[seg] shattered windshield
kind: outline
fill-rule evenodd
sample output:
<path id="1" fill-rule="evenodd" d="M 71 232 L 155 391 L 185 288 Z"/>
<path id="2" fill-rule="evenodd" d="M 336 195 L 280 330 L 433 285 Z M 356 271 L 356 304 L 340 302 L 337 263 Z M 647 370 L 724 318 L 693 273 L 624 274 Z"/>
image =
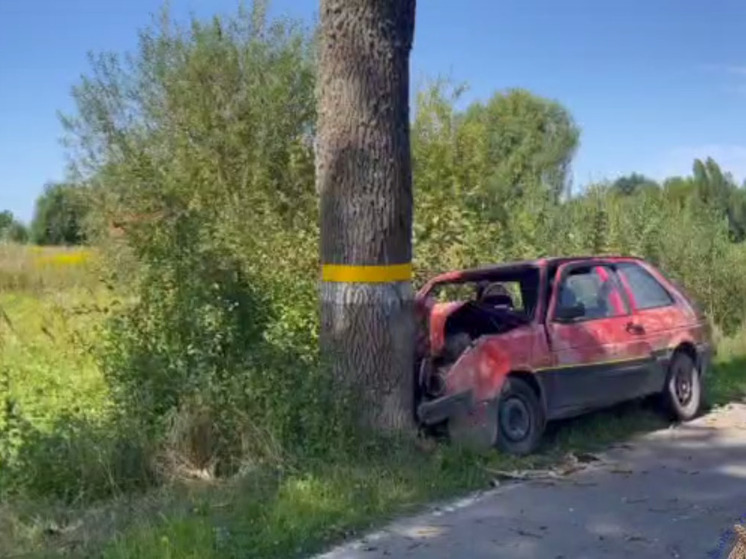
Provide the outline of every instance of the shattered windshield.
<path id="1" fill-rule="evenodd" d="M 531 319 L 535 311 L 539 287 L 539 271 L 535 268 L 529 268 L 518 271 L 496 273 L 482 279 L 463 282 L 445 283 L 435 286 L 429 296 L 437 303 L 455 302 L 472 302 L 518 312 Z"/>

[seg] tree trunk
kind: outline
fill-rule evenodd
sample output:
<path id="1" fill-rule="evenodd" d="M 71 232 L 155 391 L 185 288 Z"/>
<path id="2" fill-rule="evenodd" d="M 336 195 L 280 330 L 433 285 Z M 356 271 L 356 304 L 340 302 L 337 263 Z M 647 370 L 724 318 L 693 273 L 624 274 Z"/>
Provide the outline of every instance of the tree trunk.
<path id="1" fill-rule="evenodd" d="M 317 165 L 316 178 L 321 200 L 321 254 L 323 271 L 321 289 L 322 349 L 342 389 L 351 389 L 358 398 L 360 424 L 381 431 L 409 430 L 413 416 L 413 366 L 414 338 L 411 277 L 412 187 L 409 123 L 409 60 L 414 30 L 415 0 L 321 0 Z"/>

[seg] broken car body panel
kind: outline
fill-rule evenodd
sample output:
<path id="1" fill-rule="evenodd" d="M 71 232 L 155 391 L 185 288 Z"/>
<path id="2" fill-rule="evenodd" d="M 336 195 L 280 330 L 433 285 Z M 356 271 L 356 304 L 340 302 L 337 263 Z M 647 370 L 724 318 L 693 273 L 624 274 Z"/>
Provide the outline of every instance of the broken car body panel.
<path id="1" fill-rule="evenodd" d="M 532 357 L 537 351 L 534 345 L 543 341 L 543 333 L 533 326 L 525 326 L 500 335 L 485 336 L 478 339 L 472 347 L 465 351 L 449 370 L 445 378 L 447 392 L 452 393 L 472 389 L 477 401 L 492 399 L 499 393 L 505 377 L 512 371 L 530 371 L 532 366 Z"/>

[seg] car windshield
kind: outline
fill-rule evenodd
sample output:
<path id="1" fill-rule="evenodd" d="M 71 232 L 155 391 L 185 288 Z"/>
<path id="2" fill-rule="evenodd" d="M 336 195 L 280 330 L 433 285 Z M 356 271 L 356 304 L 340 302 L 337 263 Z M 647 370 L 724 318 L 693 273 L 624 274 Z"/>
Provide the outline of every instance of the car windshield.
<path id="1" fill-rule="evenodd" d="M 534 267 L 502 272 L 497 272 L 469 281 L 459 281 L 447 283 L 437 284 L 429 295 L 434 301 L 441 303 L 454 301 L 467 302 L 474 302 L 520 313 L 530 319 L 533 318 L 537 306 L 539 287 L 539 269 Z"/>

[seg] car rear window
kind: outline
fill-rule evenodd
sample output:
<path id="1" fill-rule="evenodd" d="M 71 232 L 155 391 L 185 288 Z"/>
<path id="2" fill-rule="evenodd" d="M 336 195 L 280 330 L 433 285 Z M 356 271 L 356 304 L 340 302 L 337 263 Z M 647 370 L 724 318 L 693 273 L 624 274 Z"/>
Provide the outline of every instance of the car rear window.
<path id="1" fill-rule="evenodd" d="M 672 296 L 668 292 L 658 281 L 655 277 L 641 266 L 635 263 L 629 262 L 621 263 L 616 266 L 618 273 L 623 276 L 633 295 L 637 309 L 647 309 L 659 307 L 668 306 L 674 303 Z"/>

